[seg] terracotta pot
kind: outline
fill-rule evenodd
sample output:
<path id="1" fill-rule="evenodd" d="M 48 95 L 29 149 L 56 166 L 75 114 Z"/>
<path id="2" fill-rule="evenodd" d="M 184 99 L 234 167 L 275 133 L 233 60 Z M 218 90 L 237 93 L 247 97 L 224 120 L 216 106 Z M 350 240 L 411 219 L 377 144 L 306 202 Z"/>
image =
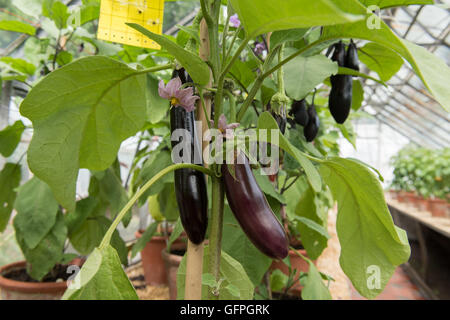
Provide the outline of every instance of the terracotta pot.
<path id="1" fill-rule="evenodd" d="M 27 282 L 8 279 L 2 276 L 4 274 L 15 269 L 21 269 L 26 268 L 26 261 L 20 261 L 6 265 L 0 268 L 0 294 L 1 300 L 60 300 L 68 286 L 68 281 L 54 282 Z M 84 262 L 82 259 L 76 259 L 69 263 L 81 267 Z"/>
<path id="2" fill-rule="evenodd" d="M 420 196 L 418 196 L 416 200 L 416 206 L 418 209 L 418 210 L 423 212 L 430 211 L 429 206 L 429 200 L 424 198 Z"/>
<path id="3" fill-rule="evenodd" d="M 167 252 L 164 248 L 161 253 L 160 253 L 165 264 L 165 269 L 167 277 L 169 289 L 169 295 L 171 300 L 176 300 L 177 296 L 177 286 L 176 281 L 178 269 L 179 266 L 183 257 L 183 256 Z M 171 247 L 171 252 L 176 251 L 186 251 L 186 244 L 182 242 L 173 243 Z"/>
<path id="4" fill-rule="evenodd" d="M 448 207 L 449 209 L 449 204 L 445 200 L 435 198 L 437 199 L 430 199 L 428 200 L 430 212 L 431 212 L 432 216 L 437 217 L 445 217 L 449 216 Z"/>
<path id="5" fill-rule="evenodd" d="M 298 280 L 300 272 L 308 272 L 309 268 L 309 264 L 304 260 L 297 255 L 294 250 L 290 250 L 289 255 L 292 268 L 299 271 L 295 271 L 297 275 L 295 279 Z M 289 269 L 287 265 L 283 261 L 279 260 L 274 260 L 270 268 L 271 271 L 278 269 L 284 273 L 284 274 L 289 275 Z M 295 295 L 299 295 L 301 292 L 302 286 L 298 283 L 292 287 L 288 292 Z M 308 257 L 305 249 L 296 249 L 299 253 L 306 257 Z M 317 261 L 313 261 L 314 265 Z"/>
<path id="6" fill-rule="evenodd" d="M 399 192 L 398 190 L 389 190 L 388 192 L 391 199 L 392 199 L 396 200 Z"/>

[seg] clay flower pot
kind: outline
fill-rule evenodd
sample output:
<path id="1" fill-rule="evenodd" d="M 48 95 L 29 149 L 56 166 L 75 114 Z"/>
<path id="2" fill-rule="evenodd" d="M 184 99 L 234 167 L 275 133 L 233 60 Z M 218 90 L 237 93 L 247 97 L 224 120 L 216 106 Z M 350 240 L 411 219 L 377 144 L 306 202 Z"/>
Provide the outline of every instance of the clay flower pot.
<path id="1" fill-rule="evenodd" d="M 428 200 L 430 212 L 431 212 L 432 216 L 437 217 L 448 217 L 449 215 L 449 207 L 447 201 L 446 201 L 442 199 L 434 198 L 436 199 L 430 199 Z"/>
<path id="2" fill-rule="evenodd" d="M 168 236 L 153 236 L 141 252 L 142 268 L 143 268 L 145 281 L 147 285 L 156 286 L 164 286 L 168 284 L 166 273 L 164 260 L 163 260 L 161 255 L 161 251 L 166 249 L 166 247 L 168 240 Z M 135 233 L 136 238 L 139 239 L 142 235 L 144 231 L 140 230 Z M 175 240 L 172 246 L 178 243 L 184 243 L 182 239 L 183 235 L 179 239 Z"/>
<path id="3" fill-rule="evenodd" d="M 299 277 L 300 272 L 308 272 L 309 268 L 309 264 L 304 260 L 297 255 L 294 250 L 289 250 L 289 255 L 292 269 L 295 269 L 297 275 L 295 279 L 297 281 Z M 289 269 L 287 265 L 283 261 L 279 260 L 274 260 L 270 268 L 271 271 L 278 269 L 284 273 L 284 274 L 289 275 Z M 302 286 L 298 283 L 289 289 L 288 293 L 296 296 L 300 295 Z M 299 253 L 306 257 L 308 257 L 305 249 L 296 249 Z M 314 264 L 317 262 L 313 260 Z"/>
<path id="4" fill-rule="evenodd" d="M 429 204 L 429 200 L 424 198 L 420 196 L 417 196 L 416 201 L 416 206 L 418 209 L 418 210 L 423 212 L 430 211 Z"/>
<path id="5" fill-rule="evenodd" d="M 186 250 L 187 245 L 183 242 L 179 242 L 177 243 L 173 243 L 171 247 L 170 253 L 165 249 L 160 252 L 165 264 L 165 269 L 167 277 L 169 289 L 169 295 L 171 300 L 176 300 L 177 296 L 177 287 L 176 280 L 178 269 L 184 254 Z"/>
<path id="6" fill-rule="evenodd" d="M 161 256 L 161 251 L 166 248 L 166 244 L 168 239 L 167 237 L 159 236 L 154 236 L 146 245 L 141 252 L 142 267 L 143 267 L 145 281 L 147 285 L 156 286 L 163 286 L 167 284 L 167 281 L 165 269 L 164 262 Z M 142 231 L 137 231 L 135 235 L 138 240 L 142 235 Z"/>
<path id="7" fill-rule="evenodd" d="M 27 282 L 14 280 L 6 278 L 3 276 L 9 272 L 26 268 L 26 261 L 21 261 L 6 265 L 0 268 L 0 294 L 1 300 L 60 300 L 68 286 L 68 281 L 54 282 Z M 75 259 L 69 264 L 81 267 L 84 261 L 81 259 Z"/>

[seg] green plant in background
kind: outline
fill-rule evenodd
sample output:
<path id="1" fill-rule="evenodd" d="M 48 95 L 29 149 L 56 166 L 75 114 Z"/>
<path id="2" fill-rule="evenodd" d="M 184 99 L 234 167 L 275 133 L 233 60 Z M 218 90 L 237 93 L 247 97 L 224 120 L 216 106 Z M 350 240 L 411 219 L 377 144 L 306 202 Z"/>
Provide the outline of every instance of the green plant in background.
<path id="1" fill-rule="evenodd" d="M 413 191 L 425 198 L 434 198 L 447 199 L 450 192 L 450 148 L 438 149 L 439 150 L 422 148 L 411 146 L 406 146 L 401 150 L 391 159 L 391 163 L 394 169 L 394 178 L 391 185 L 394 190 L 398 190 Z"/>
<path id="2" fill-rule="evenodd" d="M 327 209 L 338 203 L 337 233 L 342 247 L 340 265 L 361 295 L 372 298 L 381 292 L 397 266 L 408 260 L 410 251 L 405 232 L 394 225 L 386 205 L 379 179 L 368 167 L 356 160 L 338 158 L 337 138 L 341 135 L 355 144 L 351 124 L 337 125 L 332 122 L 327 102 L 331 76 L 339 74 L 370 78 L 364 74 L 342 68 L 322 54 L 323 50 L 341 40 L 348 44 L 350 38 L 368 41 L 362 51 L 378 61 L 377 65 L 365 64 L 381 77 L 375 81 L 382 83 L 398 71 L 405 58 L 443 108 L 448 108 L 449 92 L 442 84 L 449 74 L 449 69 L 443 62 L 422 48 L 398 38 L 386 24 L 380 23 L 381 29 L 374 30 L 367 28 L 367 7 L 370 1 L 288 0 L 282 2 L 241 0 L 200 0 L 201 11 L 195 24 L 179 33 L 176 38 L 155 34 L 135 24 L 131 26 L 162 46 L 161 51 L 115 45 L 94 39 L 96 19 L 75 30 L 65 29 L 65 10 L 60 2 L 44 1 L 43 21 L 54 19 L 47 31 L 55 36 L 48 39 L 30 38 L 25 51 L 45 77 L 33 84 L 19 111 L 33 123 L 34 135 L 28 151 L 28 162 L 31 170 L 51 193 L 55 204 L 49 212 L 54 218 L 33 236 L 17 239 L 30 249 L 48 235 L 55 239 L 58 253 L 63 235 L 76 242 L 79 251 L 92 252 L 78 276 L 81 281 L 81 288 L 67 290 L 64 299 L 133 299 L 138 298 L 121 267 L 125 260 L 115 235 L 118 223 L 128 223 L 132 206 L 138 201 L 142 204 L 151 196 L 157 195 L 157 201 L 165 220 L 174 211 L 161 208 L 173 190 L 170 172 L 180 169 L 194 169 L 209 175 L 211 206 L 210 210 L 209 245 L 205 251 L 203 282 L 203 298 L 250 299 L 272 261 L 253 246 L 225 203 L 221 188 L 220 163 L 213 163 L 209 169 L 191 164 L 172 164 L 168 147 L 170 133 L 167 114 L 170 104 L 158 96 L 158 81 L 169 79 L 168 71 L 182 65 L 189 74 L 201 98 L 214 98 L 214 127 L 218 129 L 221 113 L 229 120 L 240 122 L 243 129 L 272 130 L 276 133 L 283 156 L 283 169 L 275 180 L 257 174 L 256 178 L 274 213 L 287 223 L 294 238 L 299 236 L 310 258 L 318 257 L 327 245 Z M 274 116 L 293 100 L 303 100 L 316 107 L 322 124 L 314 144 L 307 143 L 297 128 L 289 128 L 283 135 Z M 121 186 L 117 154 L 122 141 L 132 136 L 145 137 L 147 133 L 164 138 L 157 150 L 138 150 L 131 171 L 132 178 L 128 192 Z M 302 277 L 308 299 L 328 299 L 330 295 L 318 270 L 313 269 Z M 82 167 L 92 171 L 90 197 L 77 201 L 75 192 L 78 173 Z M 206 20 L 211 51 L 207 63 L 199 58 L 199 20 L 202 16 Z M 362 84 L 356 77 L 353 81 L 352 117 L 357 116 L 363 97 Z M 380 288 L 369 289 L 367 285 L 368 266 L 380 267 Z M 273 34 L 263 58 L 255 50 L 269 32 Z M 184 295 L 185 257 L 178 273 L 178 292 Z M 15 184 L 8 189 L 8 203 L 13 202 Z M 157 230 L 154 223 L 146 230 L 147 236 Z M 384 64 L 385 56 L 391 61 L 381 71 L 376 67 Z M 83 6 L 98 5 L 98 1 L 83 1 Z M 272 142 L 257 134 L 258 143 Z M 388 5 L 403 5 L 404 1 L 390 1 Z M 231 20 L 236 13 L 242 25 Z M 429 4 L 433 1 L 417 0 L 417 4 Z M 115 277 L 114 285 L 107 279 L 112 273 Z M 182 231 L 178 222 L 173 235 Z M 200 102 L 197 113 L 204 112 Z M 385 55 L 373 55 L 381 50 Z M 212 88 L 206 88 L 211 79 Z"/>

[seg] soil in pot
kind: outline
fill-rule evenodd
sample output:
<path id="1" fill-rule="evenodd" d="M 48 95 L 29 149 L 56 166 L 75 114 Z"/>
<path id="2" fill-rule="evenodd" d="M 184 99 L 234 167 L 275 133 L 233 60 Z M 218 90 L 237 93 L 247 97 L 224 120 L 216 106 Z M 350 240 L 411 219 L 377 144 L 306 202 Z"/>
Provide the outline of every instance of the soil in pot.
<path id="1" fill-rule="evenodd" d="M 0 296 L 2 300 L 57 300 L 61 298 L 68 286 L 67 281 L 68 280 L 73 278 L 75 272 L 67 270 L 68 266 L 75 265 L 79 267 L 83 264 L 84 260 L 76 259 L 67 265 L 57 265 L 49 274 L 45 276 L 41 282 L 37 281 L 29 276 L 26 271 L 26 262 L 22 261 L 3 266 L 0 270 Z"/>
<path id="2" fill-rule="evenodd" d="M 179 242 L 177 243 L 173 243 L 171 247 L 170 253 L 165 249 L 162 250 L 161 254 L 165 264 L 165 269 L 168 282 L 169 291 L 169 295 L 171 300 L 176 300 L 177 294 L 177 288 L 176 279 L 179 266 L 184 255 L 186 251 L 186 244 L 183 242 Z"/>

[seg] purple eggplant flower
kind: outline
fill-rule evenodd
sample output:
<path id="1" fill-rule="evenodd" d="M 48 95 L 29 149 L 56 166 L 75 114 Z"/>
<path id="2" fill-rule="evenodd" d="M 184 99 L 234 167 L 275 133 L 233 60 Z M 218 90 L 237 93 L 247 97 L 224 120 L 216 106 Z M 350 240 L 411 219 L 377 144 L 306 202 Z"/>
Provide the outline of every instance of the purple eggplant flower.
<path id="1" fill-rule="evenodd" d="M 164 85 L 164 80 L 159 81 L 158 92 L 161 97 L 170 101 L 171 105 L 175 107 L 179 106 L 184 108 L 188 112 L 195 110 L 195 102 L 200 98 L 194 95 L 193 88 L 191 87 L 186 88 L 182 89 L 182 84 L 181 79 L 178 77 L 169 81 L 167 85 Z"/>
<path id="2" fill-rule="evenodd" d="M 241 23 L 239 19 L 237 14 L 235 14 L 230 17 L 230 22 L 233 27 L 238 28 L 239 28 L 239 27 Z"/>
<path id="3" fill-rule="evenodd" d="M 264 43 L 260 42 L 256 42 L 255 44 L 254 51 L 256 55 L 262 55 L 266 49 Z"/>
<path id="4" fill-rule="evenodd" d="M 227 120 L 224 114 L 221 114 L 219 118 L 218 125 L 218 132 L 220 133 L 219 137 L 221 136 L 226 139 L 233 139 L 234 135 L 234 129 L 235 129 L 241 125 L 239 123 L 235 123 L 227 124 Z M 209 141 L 212 139 L 211 132 L 207 131 L 206 135 L 205 136 L 205 141 Z M 214 125 L 214 121 L 210 120 L 212 126 Z"/>

